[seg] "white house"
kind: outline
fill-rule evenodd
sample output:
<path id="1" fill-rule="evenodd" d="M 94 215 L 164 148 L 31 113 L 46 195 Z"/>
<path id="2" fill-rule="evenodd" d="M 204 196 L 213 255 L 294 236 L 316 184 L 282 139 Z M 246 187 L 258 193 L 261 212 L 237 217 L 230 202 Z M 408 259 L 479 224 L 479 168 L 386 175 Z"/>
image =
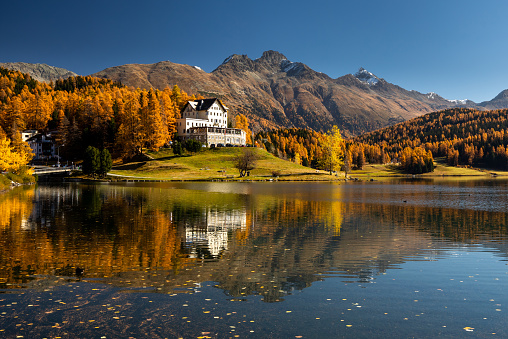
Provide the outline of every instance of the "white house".
<path id="1" fill-rule="evenodd" d="M 30 146 L 34 154 L 34 160 L 51 159 L 58 158 L 57 151 L 57 147 L 54 140 L 53 136 L 49 134 L 48 135 L 41 133 L 37 133 L 26 140 Z"/>
<path id="2" fill-rule="evenodd" d="M 209 147 L 213 147 L 221 145 L 225 145 L 246 146 L 246 132 L 240 129 L 227 128 L 227 108 L 218 98 L 213 98 L 187 102 L 181 112 L 181 118 L 177 119 L 177 131 L 179 139 L 183 141 L 191 139 L 197 140 Z"/>

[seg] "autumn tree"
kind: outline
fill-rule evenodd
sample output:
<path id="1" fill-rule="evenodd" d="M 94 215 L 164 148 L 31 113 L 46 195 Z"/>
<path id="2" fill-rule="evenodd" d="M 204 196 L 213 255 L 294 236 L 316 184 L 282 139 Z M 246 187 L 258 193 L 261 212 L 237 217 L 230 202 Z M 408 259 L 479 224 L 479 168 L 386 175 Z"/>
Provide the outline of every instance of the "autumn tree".
<path id="1" fill-rule="evenodd" d="M 242 150 L 241 154 L 240 154 L 234 158 L 233 163 L 234 167 L 238 169 L 240 177 L 244 177 L 247 173 L 247 172 L 252 170 L 254 169 L 256 164 L 257 156 L 253 149 L 249 148 L 245 148 L 247 149 L 242 149 Z"/>
<path id="2" fill-rule="evenodd" d="M 161 92 L 161 105 L 160 103 L 161 111 L 161 115 L 164 123 L 165 123 L 167 130 L 169 139 L 172 140 L 177 132 L 176 119 L 180 117 L 180 113 L 175 111 L 177 108 L 171 98 L 172 91 L 167 87 Z"/>
<path id="3" fill-rule="evenodd" d="M 161 113 L 162 113 L 160 103 L 154 90 L 150 89 L 147 96 L 147 101 L 146 114 L 143 115 L 143 119 L 142 124 L 144 128 L 144 133 L 147 147 L 152 150 L 157 150 L 164 145 L 168 141 L 169 137 L 168 130 L 168 126 L 163 121 Z"/>
<path id="4" fill-rule="evenodd" d="M 238 114 L 235 118 L 235 128 L 245 131 L 246 135 L 246 143 L 248 144 L 252 144 L 252 133 L 249 128 L 249 121 L 247 117 L 242 114 Z"/>
<path id="5" fill-rule="evenodd" d="M 418 174 L 430 172 L 434 171 L 433 158 L 431 152 L 419 147 L 414 148 L 406 147 L 402 152 L 400 156 L 400 161 L 402 169 L 406 172 L 412 174 Z"/>
<path id="6" fill-rule="evenodd" d="M 15 135 L 14 142 L 0 129 L 0 172 L 10 172 L 18 174 L 25 174 L 32 175 L 32 169 L 27 166 L 33 155 L 30 148 L 26 143 L 22 141 L 20 135 Z"/>
<path id="7" fill-rule="evenodd" d="M 331 175 L 335 171 L 339 170 L 343 164 L 344 150 L 344 141 L 337 126 L 334 125 L 331 130 L 327 133 L 325 138 L 323 148 L 324 149 L 323 156 L 321 160 L 322 165 L 324 169 L 328 170 Z"/>
<path id="8" fill-rule="evenodd" d="M 121 120 L 116 141 L 124 157 L 131 157 L 142 152 L 143 135 L 141 119 L 139 114 L 140 106 L 137 92 L 130 92 L 125 95 L 124 115 L 123 115 Z"/>

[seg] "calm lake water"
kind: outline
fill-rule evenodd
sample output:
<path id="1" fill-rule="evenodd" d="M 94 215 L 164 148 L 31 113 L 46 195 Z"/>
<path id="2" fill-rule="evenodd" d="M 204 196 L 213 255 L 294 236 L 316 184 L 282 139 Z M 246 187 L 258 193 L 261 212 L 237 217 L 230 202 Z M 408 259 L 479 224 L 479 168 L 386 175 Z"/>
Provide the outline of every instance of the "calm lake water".
<path id="1" fill-rule="evenodd" d="M 0 338 L 220 338 L 239 337 L 262 338 L 363 338 L 508 337 L 508 181 L 500 180 L 413 181 L 348 183 L 153 183 L 43 185 L 18 189 L 0 196 Z"/>

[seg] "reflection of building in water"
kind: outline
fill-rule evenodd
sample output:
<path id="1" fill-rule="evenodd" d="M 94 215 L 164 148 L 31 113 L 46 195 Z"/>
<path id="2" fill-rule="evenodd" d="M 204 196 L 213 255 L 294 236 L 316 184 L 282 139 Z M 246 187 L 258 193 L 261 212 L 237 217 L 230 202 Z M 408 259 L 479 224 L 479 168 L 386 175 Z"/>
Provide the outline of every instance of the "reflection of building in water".
<path id="1" fill-rule="evenodd" d="M 217 258 L 222 252 L 228 248 L 228 233 L 237 230 L 246 230 L 246 210 L 236 210 L 221 211 L 209 209 L 199 217 L 188 221 L 185 226 L 185 236 L 186 246 L 191 249 L 190 256 L 196 258 Z"/>
<path id="2" fill-rule="evenodd" d="M 78 206 L 80 203 L 80 191 L 70 186 L 45 186 L 39 185 L 35 191 L 32 210 L 29 216 L 21 221 L 21 229 L 26 230 L 32 230 L 38 227 L 51 227 L 51 220 L 53 220 L 58 213 L 62 213 L 64 206 Z"/>

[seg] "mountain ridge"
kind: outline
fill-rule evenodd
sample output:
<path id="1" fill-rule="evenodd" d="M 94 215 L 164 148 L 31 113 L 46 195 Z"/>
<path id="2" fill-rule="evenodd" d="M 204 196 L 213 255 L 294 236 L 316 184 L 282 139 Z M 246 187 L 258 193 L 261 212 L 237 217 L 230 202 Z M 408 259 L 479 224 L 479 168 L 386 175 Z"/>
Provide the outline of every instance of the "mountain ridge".
<path id="1" fill-rule="evenodd" d="M 61 68 L 45 64 L 37 63 L 36 64 L 20 62 L 7 62 L 5 63 L 0 63 L 0 67 L 22 72 L 23 73 L 28 73 L 35 80 L 42 82 L 48 82 L 55 81 L 61 79 L 65 79 L 72 76 L 77 76 L 77 74 L 71 71 Z"/>
<path id="2" fill-rule="evenodd" d="M 189 94 L 198 94 L 207 97 L 217 97 L 225 101 L 233 114 L 243 114 L 251 118 L 253 130 L 291 127 L 308 128 L 318 131 L 326 131 L 333 125 L 338 125 L 345 135 L 357 135 L 416 117 L 423 114 L 453 107 L 469 107 L 482 110 L 508 108 L 508 90 L 502 92 L 492 100 L 477 104 L 471 101 L 455 100 L 447 100 L 435 93 L 422 93 L 412 90 L 407 90 L 361 68 L 354 74 L 348 74 L 334 79 L 324 73 L 318 72 L 301 62 L 292 62 L 282 53 L 272 50 L 263 52 L 258 59 L 251 59 L 246 55 L 234 54 L 228 57 L 210 73 L 204 71 L 199 67 L 165 61 L 149 64 L 129 64 L 110 67 L 91 75 L 114 80 L 135 88 L 155 88 L 162 89 L 176 85 Z"/>

